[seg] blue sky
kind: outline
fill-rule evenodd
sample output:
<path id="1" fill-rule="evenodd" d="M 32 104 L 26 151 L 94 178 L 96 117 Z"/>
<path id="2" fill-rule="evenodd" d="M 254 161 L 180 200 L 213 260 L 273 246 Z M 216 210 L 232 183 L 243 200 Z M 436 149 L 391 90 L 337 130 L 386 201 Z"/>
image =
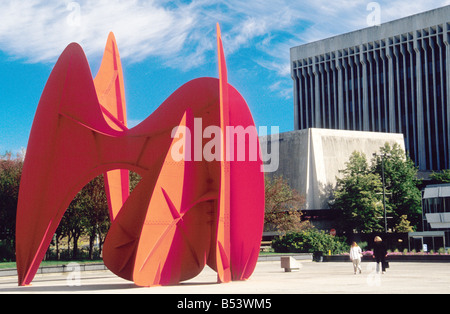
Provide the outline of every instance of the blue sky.
<path id="1" fill-rule="evenodd" d="M 7 151 L 18 152 L 26 147 L 36 108 L 48 77 L 57 59 L 66 46 L 72 42 L 79 42 L 87 55 L 94 77 L 99 67 L 108 33 L 113 30 L 117 39 L 124 72 L 128 120 L 130 126 L 135 125 L 147 117 L 173 92 L 183 84 L 197 77 L 218 77 L 216 54 L 215 24 L 220 22 L 227 61 L 229 83 L 236 87 L 247 101 L 257 126 L 278 126 L 280 132 L 293 131 L 293 90 L 289 66 L 289 48 L 298 45 L 363 28 L 368 27 L 367 16 L 372 13 L 367 7 L 371 1 L 357 0 L 314 1 L 294 0 L 244 1 L 231 0 L 222 1 L 194 0 L 190 1 L 128 0 L 80 0 L 76 1 L 60 0 L 34 0 L 20 1 L 2 0 L 0 7 L 0 155 Z M 413 1 L 407 0 L 376 1 L 379 6 L 381 23 L 450 4 L 450 0 Z"/>

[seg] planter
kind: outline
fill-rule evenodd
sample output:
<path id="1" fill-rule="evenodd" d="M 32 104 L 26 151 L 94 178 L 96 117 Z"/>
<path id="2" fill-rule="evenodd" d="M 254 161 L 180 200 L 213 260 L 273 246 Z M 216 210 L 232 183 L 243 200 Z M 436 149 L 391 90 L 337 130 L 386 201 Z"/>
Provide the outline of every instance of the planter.
<path id="1" fill-rule="evenodd" d="M 422 255 L 418 254 L 416 255 L 388 255 L 386 260 L 390 262 L 450 262 L 450 255 Z M 349 255 L 323 255 L 323 262 L 350 262 Z M 363 256 L 362 261 L 365 262 L 372 262 L 376 260 L 371 256 Z"/>
<path id="2" fill-rule="evenodd" d="M 389 255 L 387 259 L 388 261 L 397 262 L 395 261 L 402 262 L 450 262 L 450 255 Z"/>
<path id="3" fill-rule="evenodd" d="M 324 255 L 323 258 L 323 262 L 350 262 L 350 259 L 348 255 Z"/>
<path id="4" fill-rule="evenodd" d="M 322 262 L 323 260 L 323 252 L 315 251 L 317 252 L 313 252 L 313 261 L 318 262 Z"/>

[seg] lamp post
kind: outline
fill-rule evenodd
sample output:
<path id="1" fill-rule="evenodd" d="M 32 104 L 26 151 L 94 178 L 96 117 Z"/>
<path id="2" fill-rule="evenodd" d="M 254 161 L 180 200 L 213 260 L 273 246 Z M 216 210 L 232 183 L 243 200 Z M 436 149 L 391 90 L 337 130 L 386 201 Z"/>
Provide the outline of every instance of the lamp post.
<path id="1" fill-rule="evenodd" d="M 387 153 L 374 153 L 373 155 L 376 157 L 381 157 L 382 173 L 383 194 L 383 201 L 384 215 L 385 233 L 387 233 L 387 219 L 386 208 L 385 183 L 384 164 L 384 158 L 387 157 L 391 156 L 391 154 Z"/>

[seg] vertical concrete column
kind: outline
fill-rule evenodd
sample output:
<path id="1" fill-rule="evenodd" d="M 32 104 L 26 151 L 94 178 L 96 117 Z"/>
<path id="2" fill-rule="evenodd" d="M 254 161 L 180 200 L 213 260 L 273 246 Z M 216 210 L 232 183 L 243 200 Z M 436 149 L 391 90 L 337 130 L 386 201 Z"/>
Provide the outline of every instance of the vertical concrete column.
<path id="1" fill-rule="evenodd" d="M 394 62 L 393 61 L 395 77 L 394 84 L 396 92 L 393 97 L 394 97 L 394 103 L 396 114 L 396 124 L 394 132 L 403 133 L 404 131 L 402 124 L 402 97 L 405 97 L 401 93 L 401 80 L 400 65 L 403 60 L 401 54 L 399 53 L 399 49 L 397 45 L 395 45 L 392 47 Z"/>
<path id="2" fill-rule="evenodd" d="M 432 81 L 428 86 L 432 89 L 429 93 L 432 93 L 432 103 L 429 103 L 428 109 L 429 111 L 429 116 L 433 115 L 433 122 L 431 122 L 429 126 L 430 130 L 429 134 L 430 140 L 431 150 L 432 148 L 431 154 L 436 156 L 436 164 L 434 165 L 435 169 L 441 169 L 440 152 L 440 143 L 439 138 L 442 136 L 439 132 L 438 106 L 437 91 L 437 79 L 436 66 L 435 49 L 437 49 L 436 37 L 430 35 L 429 42 L 429 46 L 431 50 L 431 57 L 430 55 L 432 65 L 433 65 L 429 71 L 431 71 Z M 434 141 L 435 145 L 432 145 L 432 140 Z"/>
<path id="3" fill-rule="evenodd" d="M 310 127 L 309 115 L 310 105 L 308 101 L 309 97 L 308 98 L 309 93 L 308 86 L 308 73 L 307 66 L 303 66 L 302 69 L 302 75 L 304 88 L 302 89 L 304 94 L 303 96 L 304 100 L 303 107 L 306 110 L 302 111 L 302 113 L 304 115 L 303 119 L 304 123 L 302 121 L 303 125 L 303 129 L 306 129 Z"/>
<path id="4" fill-rule="evenodd" d="M 332 79 L 330 73 L 330 69 L 329 62 L 325 62 L 324 69 L 325 73 L 323 74 L 326 76 L 327 82 L 327 90 L 324 92 L 328 95 L 327 99 L 327 103 L 323 105 L 328 107 L 328 113 L 326 117 L 324 117 L 324 122 L 326 119 L 326 127 L 328 128 L 332 128 L 332 125 L 331 120 L 333 115 L 331 109 L 332 109 L 331 102 L 332 95 L 331 84 Z"/>
<path id="5" fill-rule="evenodd" d="M 364 50 L 365 48 L 362 44 L 360 47 L 360 61 L 362 68 L 362 108 L 362 130 L 365 131 L 369 131 L 369 97 L 368 82 L 367 59 L 366 53 Z"/>
<path id="6" fill-rule="evenodd" d="M 379 78 L 383 81 L 382 87 L 380 84 L 380 90 L 382 94 L 380 94 L 380 97 L 384 100 L 379 102 L 383 104 L 381 107 L 382 112 L 382 116 L 380 113 L 381 119 L 381 131 L 384 132 L 389 132 L 388 117 L 388 87 L 390 83 L 387 78 L 388 74 L 388 67 L 386 66 L 387 62 L 386 54 L 385 49 L 380 49 L 380 55 L 382 68 L 383 72 L 379 74 L 383 76 Z"/>
<path id="7" fill-rule="evenodd" d="M 353 58 L 355 69 L 354 74 L 355 72 L 355 106 L 356 110 L 355 117 L 356 118 L 355 125 L 355 130 L 361 131 L 363 130 L 363 126 L 362 103 L 362 66 L 359 59 L 359 54 L 355 54 Z"/>
<path id="8" fill-rule="evenodd" d="M 315 83 L 313 71 L 313 66 L 312 64 L 308 66 L 308 75 L 310 90 L 309 89 L 310 97 L 310 104 L 309 102 L 310 110 L 310 116 L 308 116 L 308 120 L 309 128 L 315 128 L 315 100 Z"/>
<path id="9" fill-rule="evenodd" d="M 445 45 L 446 63 L 445 71 L 446 83 L 445 87 L 447 92 L 445 97 L 443 106 L 447 109 L 447 113 L 444 119 L 446 119 L 446 124 L 447 128 L 443 131 L 446 135 L 446 145 L 447 145 L 445 153 L 447 157 L 447 163 L 445 167 L 446 169 L 450 169 L 450 134 L 449 136 L 450 130 L 450 23 L 445 23 L 443 30 L 443 36 L 444 40 L 443 41 Z"/>
<path id="10" fill-rule="evenodd" d="M 343 57 L 341 61 L 342 70 L 343 76 L 343 95 L 344 105 L 343 109 L 344 117 L 343 115 L 344 120 L 343 129 L 350 129 L 350 121 L 349 116 L 350 112 L 349 103 L 349 80 L 347 68 L 347 58 Z"/>
<path id="11" fill-rule="evenodd" d="M 386 111 L 388 115 L 387 119 L 389 123 L 386 127 L 388 132 L 395 133 L 396 131 L 396 113 L 395 106 L 396 108 L 395 91 L 395 85 L 396 83 L 394 75 L 394 64 L 392 46 L 387 42 L 385 52 L 386 50 L 386 57 L 388 65 L 388 78 L 386 83 L 385 81 L 385 86 L 388 90 L 388 96 L 386 105 L 387 109 Z"/>
<path id="12" fill-rule="evenodd" d="M 325 94 L 326 94 L 325 87 L 325 76 L 326 74 L 324 70 L 324 64 L 323 59 L 318 65 L 319 76 L 320 92 L 320 104 L 319 102 L 321 119 L 320 122 L 320 127 L 322 128 L 326 128 L 327 126 L 326 119 L 327 121 L 326 111 L 327 113 L 326 106 L 329 106 L 328 105 Z"/>
<path id="13" fill-rule="evenodd" d="M 337 129 L 344 129 L 344 107 L 343 82 L 342 63 L 340 58 L 336 58 L 336 68 L 338 76 L 338 103 L 337 108 L 338 106 L 338 120 Z"/>
<path id="14" fill-rule="evenodd" d="M 419 168 L 422 169 L 426 169 L 426 163 L 425 142 L 423 109 L 422 72 L 422 66 L 421 57 L 422 49 L 421 44 L 418 37 L 418 32 L 414 32 L 414 49 L 416 60 L 416 110 L 417 142 L 418 148 L 417 153 Z"/>
<path id="15" fill-rule="evenodd" d="M 330 61 L 330 71 L 332 79 L 333 85 L 332 95 L 333 99 L 333 103 L 331 115 L 332 115 L 332 123 L 331 127 L 335 129 L 338 129 L 338 98 L 339 100 L 338 91 L 338 82 L 336 78 L 337 69 L 336 66 L 337 61 L 336 61 L 334 52 L 332 53 Z"/>
<path id="16" fill-rule="evenodd" d="M 348 96 L 349 100 L 348 104 L 349 112 L 349 120 L 348 129 L 355 130 L 357 130 L 356 125 L 357 125 L 356 120 L 356 110 L 357 102 L 355 98 L 355 85 L 356 87 L 355 81 L 357 77 L 354 76 L 354 67 L 357 67 L 357 63 L 353 63 L 353 58 L 354 57 L 350 56 L 347 58 L 348 64 L 348 68 L 350 72 L 350 74 L 348 82 L 348 92 L 350 95 Z"/>
<path id="17" fill-rule="evenodd" d="M 300 105 L 299 98 L 299 79 L 297 73 L 297 68 L 295 60 L 291 65 L 291 77 L 294 82 L 293 86 L 294 106 L 294 130 L 299 130 L 300 128 L 299 114 L 300 110 L 299 109 Z"/>
<path id="18" fill-rule="evenodd" d="M 411 151 L 410 143 L 412 143 L 411 138 L 412 134 L 410 134 L 409 129 L 410 122 L 408 112 L 409 112 L 408 105 L 409 96 L 410 98 L 408 87 L 408 72 L 407 70 L 409 66 L 406 61 L 409 53 L 405 48 L 408 44 L 402 44 L 400 50 L 400 54 L 402 55 L 403 71 L 402 76 L 403 74 L 403 87 L 404 93 L 399 97 L 403 97 L 404 101 L 404 105 L 400 112 L 404 115 L 404 121 L 402 115 L 401 118 L 401 125 L 404 123 L 402 132 L 405 134 L 406 148 L 409 151 Z"/>
<path id="19" fill-rule="evenodd" d="M 319 65 L 315 62 L 312 67 L 312 71 L 314 79 L 314 108 L 314 116 L 313 118 L 315 122 L 314 123 L 316 128 L 320 128 L 322 127 L 321 120 L 322 122 L 321 105 L 321 95 L 320 72 Z"/>
<path id="20" fill-rule="evenodd" d="M 298 92 L 299 94 L 298 87 L 298 78 L 296 73 L 298 69 L 294 69 L 292 70 L 291 71 L 291 77 L 293 81 L 293 92 L 294 112 L 294 130 L 296 130 L 300 129 L 299 122 L 299 109 Z"/>
<path id="21" fill-rule="evenodd" d="M 299 64 L 296 73 L 298 84 L 298 96 L 297 94 L 299 106 L 298 111 L 299 109 L 299 113 L 298 117 L 299 119 L 298 126 L 299 124 L 299 129 L 304 129 L 304 120 L 303 116 L 305 103 L 303 102 L 304 96 L 303 98 L 304 91 L 303 87 L 304 81 L 302 73 L 302 68 Z"/>
<path id="22" fill-rule="evenodd" d="M 422 63 L 422 75 L 423 73 L 422 83 L 424 86 L 424 90 L 425 96 L 423 102 L 424 125 L 423 123 L 425 145 L 426 149 L 426 159 L 428 164 L 427 168 L 429 169 L 430 165 L 432 166 L 433 159 L 432 158 L 432 151 L 431 126 L 432 123 L 430 117 L 432 113 L 430 109 L 431 105 L 430 100 L 430 95 L 431 91 L 429 89 L 430 84 L 429 79 L 429 59 L 432 57 L 428 55 L 427 50 L 428 46 L 425 39 L 420 40 L 421 46 L 421 52 L 423 56 L 424 60 Z"/>
<path id="23" fill-rule="evenodd" d="M 445 46 L 443 42 L 443 38 L 447 34 L 438 34 L 436 42 L 438 51 L 439 65 L 439 76 L 437 72 L 436 74 L 440 84 L 439 90 L 436 92 L 440 93 L 440 97 L 437 97 L 438 104 L 440 104 L 436 111 L 440 118 L 440 122 L 438 128 L 438 137 L 442 149 L 437 152 L 444 158 L 440 162 L 440 169 L 448 169 L 447 164 L 448 166 L 447 143 L 448 132 L 446 129 L 446 100 L 444 95 L 446 94 L 445 85 L 445 67 L 444 63 L 446 63 L 445 58 Z"/>
<path id="24" fill-rule="evenodd" d="M 414 40 L 407 43 L 407 51 L 409 55 L 409 62 L 408 66 L 409 66 L 411 72 L 409 80 L 411 87 L 410 91 L 408 88 L 408 94 L 411 99 L 411 108 L 407 107 L 411 112 L 411 119 L 409 122 L 412 127 L 409 140 L 410 144 L 410 150 L 414 152 L 414 157 L 416 162 L 418 163 L 418 144 L 417 135 L 418 131 L 417 124 L 417 108 L 416 104 L 417 102 L 416 98 L 417 98 L 416 88 L 417 80 L 415 76 L 415 72 L 414 61 L 416 59 L 414 47 Z"/>
<path id="25" fill-rule="evenodd" d="M 369 86 L 368 91 L 370 91 L 369 104 L 369 108 L 368 106 L 369 112 L 370 122 L 369 131 L 376 131 L 375 122 L 375 101 L 376 83 L 374 79 L 374 73 L 375 73 L 373 69 L 374 60 L 373 58 L 374 52 L 372 49 L 368 49 L 367 54 L 367 65 L 369 72 L 369 77 L 368 82 Z"/>
<path id="26" fill-rule="evenodd" d="M 374 59 L 375 69 L 374 73 L 375 75 L 375 88 L 374 93 L 376 94 L 376 98 L 377 100 L 375 104 L 374 102 L 374 111 L 375 121 L 374 130 L 372 131 L 380 132 L 382 131 L 381 124 L 381 100 L 380 100 L 382 96 L 381 91 L 381 81 L 379 68 L 379 64 L 381 61 L 378 50 L 374 50 L 373 59 Z"/>

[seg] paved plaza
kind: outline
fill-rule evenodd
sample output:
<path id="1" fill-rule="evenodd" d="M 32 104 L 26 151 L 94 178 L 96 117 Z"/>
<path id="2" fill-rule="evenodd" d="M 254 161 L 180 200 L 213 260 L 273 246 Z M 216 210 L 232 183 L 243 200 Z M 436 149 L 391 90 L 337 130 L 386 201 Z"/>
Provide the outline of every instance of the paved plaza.
<path id="1" fill-rule="evenodd" d="M 37 274 L 31 286 L 25 287 L 17 287 L 17 276 L 0 277 L 0 294 L 9 293 L 19 294 L 46 293 L 65 293 L 138 294 L 329 294 L 340 293 L 381 294 L 419 293 L 446 294 L 450 293 L 450 263 L 427 263 L 391 262 L 388 271 L 384 274 L 375 274 L 375 263 L 366 262 L 362 264 L 362 274 L 354 275 L 351 262 L 329 262 L 319 263 L 301 259 L 299 271 L 285 272 L 281 267 L 280 261 L 267 261 L 259 262 L 252 277 L 248 281 L 223 284 L 216 284 L 216 273 L 208 267 L 197 277 L 176 286 L 144 288 L 135 286 L 132 282 L 121 279 L 107 270 L 70 273 Z"/>

